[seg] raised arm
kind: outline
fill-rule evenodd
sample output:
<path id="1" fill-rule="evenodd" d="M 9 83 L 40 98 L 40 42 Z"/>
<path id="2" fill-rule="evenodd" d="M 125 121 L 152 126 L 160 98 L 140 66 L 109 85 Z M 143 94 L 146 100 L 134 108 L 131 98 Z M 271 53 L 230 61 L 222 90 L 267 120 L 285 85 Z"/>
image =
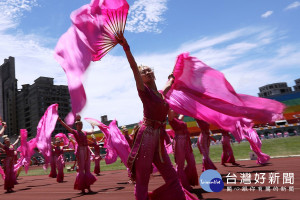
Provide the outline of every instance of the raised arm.
<path id="1" fill-rule="evenodd" d="M 13 144 L 13 146 L 17 145 L 20 139 L 20 137 L 19 135 L 17 139 Z"/>
<path id="2" fill-rule="evenodd" d="M 141 77 L 137 64 L 132 54 L 129 46 L 124 36 L 122 36 L 119 41 L 119 43 L 123 48 L 129 63 L 131 68 L 133 72 L 136 83 L 136 86 L 138 90 L 144 91 L 145 89 L 144 84 Z"/>
<path id="3" fill-rule="evenodd" d="M 2 122 L 2 127 L 0 131 L 0 137 L 2 137 L 6 128 L 6 122 Z"/>
<path id="4" fill-rule="evenodd" d="M 168 78 L 168 81 L 167 81 L 163 90 L 163 95 L 166 96 L 166 95 L 171 88 L 172 84 L 173 84 L 175 79 L 173 75 L 174 74 L 170 74 Z"/>
<path id="5" fill-rule="evenodd" d="M 58 120 L 62 125 L 64 127 L 70 132 L 72 133 L 73 131 L 73 129 L 69 126 L 59 117 L 58 116 Z"/>

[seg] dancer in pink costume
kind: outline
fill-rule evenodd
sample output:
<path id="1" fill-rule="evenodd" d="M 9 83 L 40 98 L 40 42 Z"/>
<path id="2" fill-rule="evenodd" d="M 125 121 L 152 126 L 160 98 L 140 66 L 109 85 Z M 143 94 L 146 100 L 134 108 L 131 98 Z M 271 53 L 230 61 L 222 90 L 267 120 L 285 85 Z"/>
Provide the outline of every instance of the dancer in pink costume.
<path id="1" fill-rule="evenodd" d="M 62 140 L 61 142 L 61 138 L 57 137 L 55 140 L 55 144 L 51 147 L 53 147 L 53 151 L 54 157 L 53 157 L 55 164 L 57 168 L 57 181 L 58 183 L 62 183 L 64 179 L 64 174 L 63 170 L 65 165 L 64 157 L 63 155 L 64 151 L 68 151 L 69 150 L 63 148 L 68 146 L 61 146 Z M 55 175 L 56 174 L 56 170 L 54 167 L 55 171 Z M 51 169 L 52 171 L 52 168 Z"/>
<path id="2" fill-rule="evenodd" d="M 74 150 L 74 154 L 77 155 L 77 149 L 78 145 L 75 138 L 73 134 L 69 133 L 68 134 L 69 144 L 69 148 L 72 150 Z M 71 168 L 74 172 L 75 168 L 77 171 L 77 159 L 75 155 L 75 158 L 73 166 Z"/>
<path id="3" fill-rule="evenodd" d="M 87 136 L 88 134 L 92 134 L 93 133 L 89 132 L 82 131 L 82 126 L 81 117 L 77 114 L 75 123 L 76 129 L 76 130 L 73 129 L 63 122 L 61 118 L 58 118 L 58 120 L 67 130 L 73 134 L 78 144 L 76 155 L 79 169 L 76 178 L 74 186 L 75 191 L 76 190 L 81 190 L 82 194 L 86 194 L 85 189 L 87 189 L 89 193 L 93 193 L 90 187 L 97 179 L 94 175 L 91 174 L 90 169 L 90 151 L 88 147 Z"/>
<path id="4" fill-rule="evenodd" d="M 202 164 L 202 171 L 209 170 L 207 169 L 212 169 L 216 170 L 217 169 L 213 162 L 211 160 L 209 156 L 210 137 L 209 136 L 210 132 L 209 131 L 209 124 L 202 120 L 195 119 L 198 125 L 201 130 L 201 132 L 198 138 L 197 145 L 199 149 L 199 150 L 203 157 Z"/>
<path id="5" fill-rule="evenodd" d="M 227 165 L 224 163 L 231 163 L 233 165 L 239 165 L 239 164 L 235 162 L 235 160 L 232 148 L 231 147 L 231 143 L 230 145 L 231 138 L 228 132 L 223 130 L 221 131 L 222 135 L 222 140 L 221 138 L 223 150 L 221 158 L 221 164 L 225 166 Z"/>
<path id="6" fill-rule="evenodd" d="M 179 115 L 172 110 L 170 110 L 168 115 L 168 119 L 169 123 L 174 131 L 175 131 L 174 144 L 174 153 L 177 171 L 178 176 L 184 188 L 190 191 L 192 190 L 192 186 L 199 185 L 198 179 L 198 175 L 196 167 L 196 164 L 193 152 L 191 145 L 190 135 L 188 130 L 187 128 L 187 124 L 183 121 L 184 115 Z M 187 166 L 185 168 L 185 161 L 187 162 Z"/>
<path id="7" fill-rule="evenodd" d="M 69 142 L 69 140 L 66 135 L 62 133 L 59 133 L 55 135 L 55 137 L 54 146 L 52 142 L 51 143 L 52 149 L 51 147 L 50 162 L 51 170 L 49 176 L 49 177 L 56 178 L 57 178 L 57 182 L 63 182 L 64 174 L 63 176 L 64 161 L 63 152 L 66 151 L 71 151 L 64 148 L 68 148 Z M 57 167 L 58 173 L 58 175 L 56 171 L 56 167 Z M 61 144 L 65 145 L 66 146 L 61 146 Z"/>
<path id="8" fill-rule="evenodd" d="M 138 93 L 143 104 L 144 112 L 144 118 L 138 132 L 137 132 L 133 146 L 129 155 L 127 163 L 131 173 L 131 178 L 136 181 L 135 188 L 135 196 L 137 200 L 156 199 L 172 199 L 181 200 L 195 198 L 181 186 L 175 170 L 173 167 L 164 145 L 164 140 L 168 137 L 165 131 L 165 122 L 167 114 L 168 114 L 169 106 L 164 99 L 163 94 L 165 94 L 173 82 L 173 76 L 169 79 L 165 88 L 162 93 L 158 92 L 156 87 L 154 74 L 151 68 L 145 66 L 138 68 L 134 58 L 131 53 L 129 46 L 125 38 L 121 35 L 119 43 L 122 45 L 135 78 Z M 148 195 L 148 187 L 150 175 L 152 171 L 152 164 L 153 162 L 158 169 L 166 183 Z"/>
<path id="9" fill-rule="evenodd" d="M 14 147 L 19 141 L 20 136 L 15 142 L 16 143 L 12 144 L 11 145 L 10 140 L 8 137 L 4 137 L 4 144 L 0 143 L 0 148 L 1 148 L 5 151 L 6 155 L 6 157 L 4 160 L 4 168 L 5 176 L 4 185 L 4 189 L 7 190 L 7 193 L 13 192 L 13 189 L 16 182 L 16 175 L 14 171 L 15 155 L 15 151 Z M 0 134 L 1 136 L 6 128 L 6 123 L 2 128 L 0 132 Z"/>
<path id="10" fill-rule="evenodd" d="M 93 147 L 95 156 L 94 161 L 95 162 L 94 173 L 98 176 L 100 176 L 100 163 L 101 159 L 100 150 L 101 150 L 100 145 L 100 141 L 101 143 L 104 139 L 104 136 L 98 143 L 96 139 L 96 138 L 92 133 L 92 140 L 90 146 Z"/>

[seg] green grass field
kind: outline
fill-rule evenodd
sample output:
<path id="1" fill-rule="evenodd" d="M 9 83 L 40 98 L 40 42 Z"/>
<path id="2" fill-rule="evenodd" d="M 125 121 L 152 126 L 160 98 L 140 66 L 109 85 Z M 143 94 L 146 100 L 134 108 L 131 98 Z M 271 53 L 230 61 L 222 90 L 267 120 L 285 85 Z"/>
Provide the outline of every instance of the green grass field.
<path id="1" fill-rule="evenodd" d="M 267 154 L 271 156 L 283 156 L 296 155 L 300 155 L 300 136 L 292 136 L 294 137 L 283 138 L 279 138 L 264 140 L 262 142 L 262 151 Z M 250 146 L 248 142 L 242 142 L 239 144 L 235 142 L 232 146 L 236 160 L 243 159 L 249 159 Z M 221 144 L 217 145 L 210 146 L 210 156 L 213 162 L 220 162 L 221 158 L 222 150 L 222 145 Z M 103 159 L 100 164 L 101 167 L 101 171 L 114 170 L 126 169 L 123 163 L 118 160 L 114 163 L 109 165 L 106 165 Z M 27 175 L 23 170 L 19 176 L 30 175 L 28 176 L 39 175 L 46 175 L 50 173 L 50 168 L 46 171 L 43 170 L 42 167 L 32 170 L 30 170 L 30 167 Z M 197 148 L 195 148 L 194 151 L 195 158 L 197 163 L 202 163 L 202 156 Z M 94 163 L 91 163 L 91 170 L 95 169 L 94 168 Z M 174 163 L 173 155 L 169 155 L 173 163 Z M 66 167 L 64 171 L 66 173 L 75 173 L 73 172 L 67 172 Z M 66 166 L 70 166 L 71 164 L 66 163 Z"/>

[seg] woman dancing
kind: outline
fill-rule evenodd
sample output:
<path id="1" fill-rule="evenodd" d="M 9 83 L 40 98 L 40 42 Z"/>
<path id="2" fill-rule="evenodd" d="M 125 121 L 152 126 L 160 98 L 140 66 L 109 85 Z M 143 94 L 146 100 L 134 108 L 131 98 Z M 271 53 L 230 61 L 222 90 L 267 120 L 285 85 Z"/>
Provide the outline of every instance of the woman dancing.
<path id="1" fill-rule="evenodd" d="M 166 119 L 167 113 L 168 115 L 169 106 L 164 99 L 164 96 L 174 81 L 173 76 L 169 79 L 165 88 L 162 93 L 158 92 L 155 82 L 155 77 L 152 69 L 146 66 L 138 67 L 132 54 L 125 38 L 122 35 L 119 42 L 123 47 L 129 63 L 134 75 L 139 96 L 143 104 L 144 114 L 144 118 L 138 132 L 137 132 L 133 146 L 129 155 L 127 163 L 131 173 L 131 178 L 136 181 L 135 188 L 135 195 L 136 199 L 141 200 L 152 199 L 171 199 L 182 200 L 186 199 L 185 194 L 177 176 L 175 169 L 173 167 L 164 145 L 164 140 L 166 139 L 167 135 L 165 131 Z M 161 174 L 166 183 L 162 186 L 154 191 L 148 196 L 148 186 L 150 175 L 152 171 L 152 164 L 153 162 Z M 186 194 L 190 195 L 187 191 Z"/>
<path id="2" fill-rule="evenodd" d="M 76 155 L 79 169 L 76 178 L 74 186 L 75 191 L 76 190 L 81 190 L 82 194 L 86 194 L 85 189 L 87 189 L 89 193 L 93 193 L 90 187 L 93 183 L 97 180 L 95 176 L 91 174 L 90 169 L 90 151 L 88 147 L 87 135 L 93 134 L 91 133 L 93 132 L 88 132 L 82 131 L 82 124 L 80 115 L 78 115 L 77 114 L 75 123 L 76 129 L 76 130 L 73 129 L 63 122 L 61 118 L 59 116 L 58 120 L 67 130 L 73 134 L 78 144 Z"/>
<path id="3" fill-rule="evenodd" d="M 0 148 L 1 148 L 5 151 L 6 155 L 6 157 L 4 160 L 4 168 L 5 176 L 4 185 L 4 189 L 8 191 L 6 192 L 9 193 L 13 192 L 13 189 L 16 182 L 16 175 L 14 171 L 15 155 L 15 151 L 14 147 L 19 141 L 20 137 L 20 135 L 13 145 L 10 143 L 10 139 L 8 137 L 4 137 L 4 143 L 3 145 L 0 141 Z M 0 132 L 0 135 L 2 135 L 6 128 L 6 125 L 5 122 Z"/>
<path id="4" fill-rule="evenodd" d="M 190 135 L 188 130 L 187 128 L 187 124 L 183 121 L 184 115 L 179 115 L 175 112 L 172 110 L 170 110 L 168 116 L 168 120 L 170 125 L 175 132 L 174 145 L 174 155 L 177 169 L 177 173 L 183 187 L 188 190 L 191 191 L 192 189 L 191 185 L 194 186 L 199 184 L 198 181 L 198 176 L 196 166 L 196 164 L 193 152 L 191 145 Z M 184 167 L 185 163 L 186 160 L 187 161 L 187 165 L 188 166 Z"/>
<path id="5" fill-rule="evenodd" d="M 50 168 L 51 168 L 50 172 L 49 177 L 54 178 L 58 177 L 57 176 L 56 166 L 55 149 L 53 148 L 51 148 L 50 163 Z M 53 145 L 53 142 L 51 142 L 51 145 Z"/>
<path id="6" fill-rule="evenodd" d="M 56 139 L 55 137 L 55 143 L 52 147 L 53 150 L 52 151 L 54 155 L 53 159 L 54 159 L 55 164 L 57 168 L 57 181 L 58 183 L 62 183 L 64 179 L 64 171 L 63 171 L 65 164 L 64 157 L 63 155 L 64 151 L 70 151 L 66 149 L 63 149 L 69 145 L 61 146 L 62 140 L 61 142 L 61 138 L 57 137 Z M 56 173 L 56 168 L 55 170 L 55 175 Z M 51 169 L 52 171 L 52 168 Z"/>
<path id="7" fill-rule="evenodd" d="M 201 130 L 197 143 L 199 150 L 203 157 L 202 162 L 202 171 L 209 170 L 207 169 L 212 169 L 216 170 L 217 169 L 213 162 L 211 160 L 209 156 L 210 137 L 209 136 L 209 124 L 206 122 L 205 121 L 196 119 L 196 121 L 198 125 Z"/>
<path id="8" fill-rule="evenodd" d="M 92 133 L 91 137 L 92 135 L 92 142 L 90 139 L 91 143 L 90 146 L 94 148 L 94 152 L 95 156 L 94 161 L 95 162 L 94 173 L 98 176 L 100 176 L 100 165 L 101 157 L 100 152 L 101 148 L 100 147 L 100 143 L 103 141 L 104 137 L 98 142 L 97 142 L 96 138 Z"/>

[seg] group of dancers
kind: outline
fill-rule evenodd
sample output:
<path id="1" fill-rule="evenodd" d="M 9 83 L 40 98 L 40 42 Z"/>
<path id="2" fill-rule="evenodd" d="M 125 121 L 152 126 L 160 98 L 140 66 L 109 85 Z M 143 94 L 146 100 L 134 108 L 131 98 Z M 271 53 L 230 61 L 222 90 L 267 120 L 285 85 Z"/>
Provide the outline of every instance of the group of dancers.
<path id="1" fill-rule="evenodd" d="M 187 115 L 184 110 L 177 109 L 176 105 L 171 102 L 170 90 L 174 88 L 175 77 L 172 72 L 169 76 L 166 85 L 161 91 L 157 89 L 153 70 L 147 66 L 138 66 L 132 54 L 129 46 L 124 36 L 120 36 L 118 42 L 123 48 L 133 73 L 136 84 L 137 91 L 143 105 L 143 118 L 137 127 L 134 128 L 134 137 L 131 137 L 125 129 L 123 129 L 124 135 L 118 130 L 112 134 L 117 134 L 113 136 L 106 135 L 114 128 L 98 124 L 100 128 L 105 134 L 105 146 L 110 153 L 107 153 L 106 163 L 111 163 L 115 158 L 113 154 L 117 154 L 127 168 L 130 179 L 135 185 L 135 196 L 137 200 L 156 199 L 174 199 L 178 200 L 193 199 L 198 199 L 191 194 L 192 186 L 199 185 L 198 181 L 199 177 L 197 171 L 188 129 L 186 124 L 183 120 L 184 115 Z M 89 143 L 94 147 L 95 157 L 95 174 L 100 174 L 100 151 L 99 144 L 94 138 L 89 142 L 87 136 L 92 134 L 92 132 L 83 131 L 81 118 L 78 114 L 75 119 L 75 129 L 68 125 L 59 117 L 55 119 L 64 126 L 69 132 L 69 145 L 73 144 L 75 152 L 77 165 L 77 174 L 74 185 L 74 190 L 80 190 L 83 194 L 92 193 L 91 186 L 97 179 L 90 171 L 91 157 L 92 152 L 89 147 Z M 201 113 L 202 117 L 198 117 L 198 110 L 195 109 L 196 114 L 192 115 L 196 120 L 201 132 L 197 142 L 199 150 L 203 156 L 203 166 L 202 171 L 209 169 L 217 169 L 209 157 L 209 144 L 210 146 L 209 126 L 210 120 L 218 120 L 218 115 L 214 118 L 209 116 L 205 119 L 206 112 Z M 269 157 L 260 150 L 261 144 L 259 139 L 249 124 L 251 121 L 244 119 L 234 120 L 237 118 L 227 118 L 233 121 L 239 123 L 242 130 L 236 131 L 234 136 L 238 139 L 245 138 L 249 141 L 252 149 L 259 156 L 258 163 L 263 164 L 268 161 Z M 5 180 L 4 188 L 7 192 L 11 192 L 17 179 L 14 170 L 15 149 L 7 136 L 0 146 L 6 153 L 6 158 L 4 162 Z M 60 143 L 67 136 L 57 135 L 55 141 L 51 146 L 51 160 L 50 158 L 51 168 L 50 177 L 56 177 L 58 182 L 63 182 L 63 174 L 64 162 L 63 153 L 66 149 Z M 230 163 L 238 165 L 235 161 L 230 144 L 230 137 L 228 132 L 234 124 L 222 132 L 223 136 L 222 141 L 223 147 L 222 164 Z M 155 170 L 159 171 L 165 182 L 165 184 L 151 192 L 148 191 L 148 187 L 150 176 Z M 170 134 L 174 145 L 173 146 L 176 168 L 174 168 L 166 149 L 166 144 L 170 144 L 171 140 L 169 136 Z M 174 132 L 173 135 L 166 130 L 167 119 Z M 1 137 L 6 127 L 6 123 L 2 122 Z M 222 124 L 221 118 L 214 124 Z"/>

